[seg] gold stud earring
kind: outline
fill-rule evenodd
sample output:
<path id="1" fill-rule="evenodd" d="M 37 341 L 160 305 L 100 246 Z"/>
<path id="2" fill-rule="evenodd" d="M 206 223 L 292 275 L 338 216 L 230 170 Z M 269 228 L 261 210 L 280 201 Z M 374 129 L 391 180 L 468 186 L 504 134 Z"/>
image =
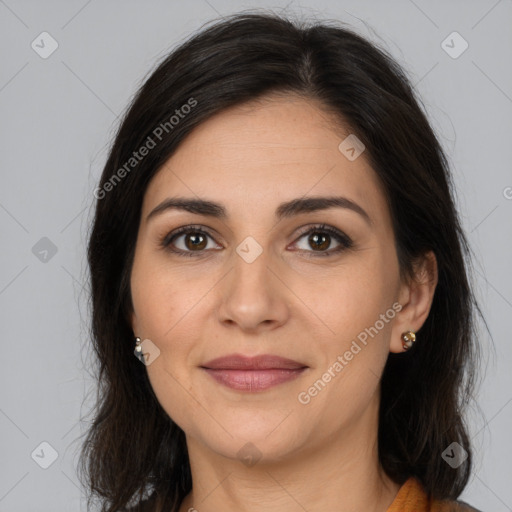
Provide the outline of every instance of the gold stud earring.
<path id="1" fill-rule="evenodd" d="M 401 335 L 403 349 L 406 351 L 410 349 L 416 340 L 416 336 L 414 332 L 410 330 L 405 332 Z"/>

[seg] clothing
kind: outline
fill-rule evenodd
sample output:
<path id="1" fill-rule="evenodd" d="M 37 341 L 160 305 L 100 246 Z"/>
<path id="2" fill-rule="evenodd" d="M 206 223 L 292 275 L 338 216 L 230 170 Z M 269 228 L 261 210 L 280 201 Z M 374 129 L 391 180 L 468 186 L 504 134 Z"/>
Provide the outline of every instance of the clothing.
<path id="1" fill-rule="evenodd" d="M 390 507 L 387 510 L 387 512 L 479 512 L 478 510 L 461 501 L 433 500 L 429 499 L 421 483 L 412 476 L 401 486 L 398 493 Z"/>

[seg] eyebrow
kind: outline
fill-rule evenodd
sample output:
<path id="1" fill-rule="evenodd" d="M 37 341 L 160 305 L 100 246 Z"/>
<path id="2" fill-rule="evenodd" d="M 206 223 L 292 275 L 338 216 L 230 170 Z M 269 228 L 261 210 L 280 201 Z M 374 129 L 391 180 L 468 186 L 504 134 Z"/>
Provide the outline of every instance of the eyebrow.
<path id="1" fill-rule="evenodd" d="M 328 197 L 317 197 L 299 198 L 286 202 L 280 204 L 276 210 L 276 218 L 280 220 L 304 213 L 314 212 L 336 207 L 352 210 L 362 216 L 369 225 L 373 224 L 372 220 L 368 214 L 363 208 L 353 201 L 345 197 L 339 196 L 330 196 Z M 146 221 L 168 210 L 178 210 L 185 211 L 196 214 L 226 220 L 228 216 L 226 208 L 222 205 L 212 201 L 200 199 L 175 197 L 166 199 L 152 210 L 147 217 Z"/>

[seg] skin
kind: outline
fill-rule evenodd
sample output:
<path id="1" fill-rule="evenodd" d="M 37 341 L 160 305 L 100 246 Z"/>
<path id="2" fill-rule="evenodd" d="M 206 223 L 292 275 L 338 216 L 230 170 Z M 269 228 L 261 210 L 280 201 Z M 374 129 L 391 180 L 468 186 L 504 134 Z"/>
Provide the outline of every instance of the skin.
<path id="1" fill-rule="evenodd" d="M 198 512 L 271 511 L 386 511 L 400 488 L 380 468 L 377 452 L 377 438 L 380 379 L 389 352 L 403 352 L 400 335 L 409 329 L 418 332 L 428 315 L 437 281 L 436 260 L 431 252 L 416 263 L 417 280 L 401 282 L 390 215 L 378 178 L 363 154 L 351 162 L 337 148 L 351 130 L 335 122 L 316 102 L 293 96 L 272 96 L 221 112 L 197 127 L 153 178 L 145 193 L 131 278 L 133 335 L 151 340 L 161 353 L 147 368 L 149 379 L 162 408 L 185 431 L 194 487 L 182 504 L 180 512 L 195 508 Z M 198 366 L 214 358 L 233 353 L 249 355 L 274 354 L 304 363 L 308 368 L 299 378 L 261 392 L 251 393 L 231 390 L 216 382 Z M 372 326 L 396 301 L 402 309 L 373 337 L 307 405 L 299 402 L 297 397 L 325 373 L 365 328 Z M 343 195 L 360 205 L 370 216 L 371 224 L 351 209 L 336 208 L 300 214 L 277 222 L 274 216 L 278 204 L 298 197 Z M 160 247 L 160 241 L 174 229 L 190 224 L 199 225 L 208 232 L 198 256 L 182 257 Z M 148 213 L 170 196 L 207 199 L 224 204 L 229 217 L 223 220 L 179 210 L 168 210 L 147 220 Z M 322 223 L 338 229 L 352 239 L 354 247 L 323 257 L 298 229 Z M 264 251 L 251 263 L 247 263 L 235 250 L 248 235 L 254 238 Z M 245 465 L 237 453 L 247 442 L 261 458 L 253 465 Z M 186 234 L 173 241 L 176 248 L 198 254 Z M 329 237 L 323 252 L 332 251 L 341 244 Z"/>

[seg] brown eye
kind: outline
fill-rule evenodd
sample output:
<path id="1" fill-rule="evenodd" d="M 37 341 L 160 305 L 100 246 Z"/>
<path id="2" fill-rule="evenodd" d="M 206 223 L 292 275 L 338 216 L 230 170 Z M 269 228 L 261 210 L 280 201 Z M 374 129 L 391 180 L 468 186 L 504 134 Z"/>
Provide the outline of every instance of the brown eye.
<path id="1" fill-rule="evenodd" d="M 185 245 L 187 249 L 194 250 L 201 250 L 205 248 L 207 244 L 207 239 L 203 234 L 193 233 L 185 234 Z"/>
<path id="2" fill-rule="evenodd" d="M 323 250 L 328 248 L 331 242 L 331 238 L 330 235 L 317 232 L 314 232 L 308 236 L 308 241 L 311 247 L 315 250 Z"/>
<path id="3" fill-rule="evenodd" d="M 179 255 L 192 256 L 198 256 L 205 255 L 212 249 L 222 248 L 217 245 L 211 235 L 201 229 L 190 226 L 184 226 L 165 236 L 160 243 L 162 247 L 171 252 Z"/>
<path id="4" fill-rule="evenodd" d="M 303 231 L 297 242 L 293 243 L 298 247 L 299 251 L 314 257 L 319 256 L 331 256 L 353 247 L 353 241 L 347 235 L 335 228 L 323 224 L 319 226 L 314 226 L 308 230 Z M 337 244 L 333 248 L 332 244 Z M 300 241 L 304 238 L 304 242 Z"/>

